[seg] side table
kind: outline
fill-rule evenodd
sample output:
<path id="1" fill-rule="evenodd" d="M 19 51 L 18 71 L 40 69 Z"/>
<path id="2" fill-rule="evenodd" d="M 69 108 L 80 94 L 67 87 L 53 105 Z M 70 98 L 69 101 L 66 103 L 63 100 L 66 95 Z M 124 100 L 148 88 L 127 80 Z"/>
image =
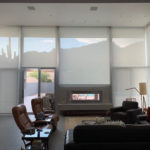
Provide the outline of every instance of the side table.
<path id="1" fill-rule="evenodd" d="M 42 129 L 40 130 L 36 129 L 34 134 L 24 134 L 22 137 L 23 142 L 24 142 L 26 148 L 26 141 L 30 141 L 32 146 L 33 141 L 36 140 L 41 140 L 44 146 L 44 150 L 48 150 L 48 142 L 49 136 L 50 136 L 52 131 L 50 130 L 52 129 Z"/>
<path id="2" fill-rule="evenodd" d="M 145 114 L 139 114 L 141 115 L 137 115 L 137 123 L 140 124 L 150 124 L 147 120 L 147 115 Z"/>

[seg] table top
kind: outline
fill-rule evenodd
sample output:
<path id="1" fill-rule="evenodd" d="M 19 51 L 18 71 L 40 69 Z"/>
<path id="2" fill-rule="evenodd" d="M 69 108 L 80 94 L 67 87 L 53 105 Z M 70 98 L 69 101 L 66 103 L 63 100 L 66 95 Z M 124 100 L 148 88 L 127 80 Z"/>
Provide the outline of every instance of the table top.
<path id="1" fill-rule="evenodd" d="M 46 118 L 42 120 L 38 120 L 38 119 L 35 121 L 39 121 L 40 124 L 40 121 L 47 121 L 45 122 L 50 123 L 52 121 L 52 117 L 46 117 Z"/>
<path id="2" fill-rule="evenodd" d="M 82 124 L 85 125 L 96 125 L 96 120 L 82 120 Z"/>
<path id="3" fill-rule="evenodd" d="M 45 118 L 45 121 L 50 122 L 52 121 L 52 118 Z"/>
<path id="4" fill-rule="evenodd" d="M 35 133 L 33 134 L 24 134 L 22 138 L 23 139 L 27 140 L 36 139 L 48 139 L 48 138 L 50 135 L 52 131 L 50 130 L 52 129 L 41 129 L 41 131 L 37 131 L 37 129 L 35 129 Z"/>

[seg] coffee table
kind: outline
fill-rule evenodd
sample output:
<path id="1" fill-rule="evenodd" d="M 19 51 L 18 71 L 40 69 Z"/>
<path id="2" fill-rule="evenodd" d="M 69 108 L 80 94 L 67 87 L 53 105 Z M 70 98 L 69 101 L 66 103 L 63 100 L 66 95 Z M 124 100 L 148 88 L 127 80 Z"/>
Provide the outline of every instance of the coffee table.
<path id="1" fill-rule="evenodd" d="M 102 124 L 108 121 L 110 121 L 110 118 L 106 117 L 95 117 L 95 121 L 94 119 L 92 120 L 82 120 L 82 125 L 97 125 Z"/>
<path id="2" fill-rule="evenodd" d="M 125 126 L 125 123 L 124 122 L 120 120 L 121 121 L 117 120 L 119 121 L 114 121 L 108 118 L 100 117 L 95 120 L 82 120 L 82 121 L 81 125 L 118 125 Z"/>
<path id="3" fill-rule="evenodd" d="M 48 150 L 48 142 L 49 136 L 50 136 L 52 131 L 50 130 L 52 129 L 40 129 L 42 130 L 35 129 L 35 133 L 33 134 L 24 134 L 22 137 L 22 139 L 25 145 L 26 145 L 26 141 L 30 141 L 32 146 L 33 141 L 36 140 L 41 140 L 45 148 L 45 150 Z"/>

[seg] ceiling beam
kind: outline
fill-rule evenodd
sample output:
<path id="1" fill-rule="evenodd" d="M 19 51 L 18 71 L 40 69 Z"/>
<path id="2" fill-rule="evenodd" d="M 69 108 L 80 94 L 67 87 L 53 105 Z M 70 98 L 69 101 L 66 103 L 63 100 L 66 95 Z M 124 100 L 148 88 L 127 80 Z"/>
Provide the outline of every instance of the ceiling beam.
<path id="1" fill-rule="evenodd" d="M 0 3 L 150 3 L 150 0 L 0 0 Z"/>

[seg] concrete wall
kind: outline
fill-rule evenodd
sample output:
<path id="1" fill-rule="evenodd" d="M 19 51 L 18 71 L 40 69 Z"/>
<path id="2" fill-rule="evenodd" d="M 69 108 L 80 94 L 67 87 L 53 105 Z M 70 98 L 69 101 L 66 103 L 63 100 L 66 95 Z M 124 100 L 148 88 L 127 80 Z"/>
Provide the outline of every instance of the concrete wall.
<path id="1" fill-rule="evenodd" d="M 111 86 L 109 85 L 85 85 L 87 86 L 80 85 L 76 86 L 78 85 L 73 85 L 69 86 L 68 85 L 64 86 L 59 86 L 57 90 L 56 99 L 57 100 L 58 108 L 60 108 L 60 109 L 64 109 L 63 106 L 63 104 L 65 108 L 66 104 L 73 104 L 73 105 L 70 105 L 70 109 L 73 109 L 73 106 L 74 105 L 82 104 L 80 105 L 82 106 L 78 107 L 75 108 L 80 110 L 84 109 L 85 105 L 87 105 L 86 108 L 87 109 L 91 109 L 90 103 L 92 102 L 81 102 L 77 103 L 76 101 L 76 104 L 71 102 L 69 99 L 69 94 L 73 91 L 101 91 L 102 93 L 101 99 L 100 102 L 95 102 L 91 104 L 96 106 L 91 107 L 94 109 L 92 110 L 97 109 L 97 106 L 96 105 L 99 105 L 99 109 L 102 105 L 103 109 L 104 109 L 107 109 L 108 106 L 109 108 L 112 103 L 111 94 Z M 61 106 L 61 108 L 59 107 L 60 104 Z M 105 105 L 105 108 L 104 107 L 104 105 Z M 106 106 L 105 104 L 107 104 Z"/>

